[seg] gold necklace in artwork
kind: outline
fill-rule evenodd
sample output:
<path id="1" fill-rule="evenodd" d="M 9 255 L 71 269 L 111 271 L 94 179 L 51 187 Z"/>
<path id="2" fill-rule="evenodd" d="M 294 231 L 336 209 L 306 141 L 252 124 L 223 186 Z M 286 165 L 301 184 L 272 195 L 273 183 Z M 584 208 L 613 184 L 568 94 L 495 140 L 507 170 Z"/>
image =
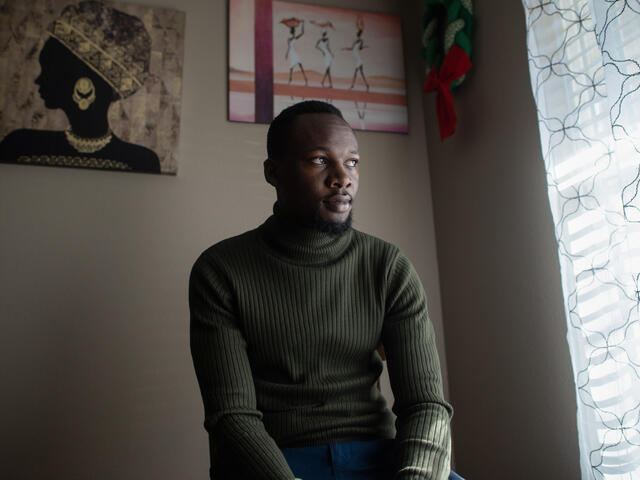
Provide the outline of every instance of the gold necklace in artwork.
<path id="1" fill-rule="evenodd" d="M 106 147 L 111 141 L 113 136 L 110 130 L 103 136 L 95 138 L 84 138 L 74 134 L 70 128 L 65 130 L 65 135 L 68 142 L 75 150 L 81 153 L 94 153 L 99 151 Z"/>

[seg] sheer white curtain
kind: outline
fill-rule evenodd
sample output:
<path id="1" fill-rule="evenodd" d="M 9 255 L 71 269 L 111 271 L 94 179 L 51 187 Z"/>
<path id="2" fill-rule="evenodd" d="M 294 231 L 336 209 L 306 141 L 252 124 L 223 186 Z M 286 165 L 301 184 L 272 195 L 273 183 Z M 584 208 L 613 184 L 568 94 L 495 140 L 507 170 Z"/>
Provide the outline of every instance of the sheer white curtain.
<path id="1" fill-rule="evenodd" d="M 532 89 L 537 106 L 543 155 L 547 173 L 549 199 L 555 225 L 562 274 L 569 343 L 576 387 L 582 479 L 640 480 L 640 76 L 640 0 L 522 0 L 526 14 L 528 51 Z"/>

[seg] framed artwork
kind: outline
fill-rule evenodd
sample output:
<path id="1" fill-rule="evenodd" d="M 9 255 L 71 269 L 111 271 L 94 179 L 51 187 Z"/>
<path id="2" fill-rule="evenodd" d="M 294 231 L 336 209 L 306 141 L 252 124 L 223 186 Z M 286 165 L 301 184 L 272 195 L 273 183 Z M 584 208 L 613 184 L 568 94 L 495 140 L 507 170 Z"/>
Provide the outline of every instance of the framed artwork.
<path id="1" fill-rule="evenodd" d="M 185 14 L 175 10 L 101 1 L 47 0 L 3 0 L 0 18 L 0 162 L 153 173 L 176 174 L 178 166 L 177 146 L 179 137 Z"/>
<path id="2" fill-rule="evenodd" d="M 408 129 L 407 102 L 403 55 L 401 21 L 398 16 L 272 0 L 229 0 L 229 121 L 269 123 L 283 108 L 303 100 L 314 99 L 327 101 L 339 108 L 354 129 L 407 133 Z"/>

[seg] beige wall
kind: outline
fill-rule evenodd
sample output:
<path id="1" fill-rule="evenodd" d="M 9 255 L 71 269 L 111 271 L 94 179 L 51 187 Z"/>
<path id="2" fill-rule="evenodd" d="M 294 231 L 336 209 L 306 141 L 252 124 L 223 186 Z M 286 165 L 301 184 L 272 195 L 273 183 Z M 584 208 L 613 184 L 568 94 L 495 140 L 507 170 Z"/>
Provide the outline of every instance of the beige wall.
<path id="1" fill-rule="evenodd" d="M 226 2 L 222 0 L 140 0 L 144 3 L 186 10 L 187 22 L 179 176 L 171 177 L 10 165 L 0 165 L 0 322 L 3 344 L 0 354 L 0 398 L 3 477 L 21 479 L 201 479 L 207 476 L 208 454 L 201 403 L 188 348 L 187 282 L 190 266 L 201 251 L 214 242 L 258 225 L 270 212 L 275 193 L 264 183 L 261 164 L 265 154 L 266 126 L 227 123 L 226 118 Z M 362 156 L 361 189 L 356 219 L 357 227 L 399 244 L 414 262 L 429 293 L 430 311 L 442 344 L 441 312 L 421 92 L 422 72 L 419 63 L 419 16 L 392 0 L 352 0 L 340 2 L 342 6 L 400 14 L 404 16 L 411 127 L 410 135 L 363 133 L 359 135 Z M 335 5 L 335 1 L 314 2 Z"/>
<path id="2" fill-rule="evenodd" d="M 524 14 L 521 1 L 476 1 L 476 26 L 473 72 L 455 95 L 460 127 L 454 137 L 440 143 L 433 95 L 425 103 L 428 142 L 451 397 L 456 410 L 453 422 L 457 469 L 473 480 L 518 479 L 580 479 L 576 424 L 576 404 L 567 342 L 558 259 L 539 140 L 536 113 L 530 88 L 526 55 Z"/>

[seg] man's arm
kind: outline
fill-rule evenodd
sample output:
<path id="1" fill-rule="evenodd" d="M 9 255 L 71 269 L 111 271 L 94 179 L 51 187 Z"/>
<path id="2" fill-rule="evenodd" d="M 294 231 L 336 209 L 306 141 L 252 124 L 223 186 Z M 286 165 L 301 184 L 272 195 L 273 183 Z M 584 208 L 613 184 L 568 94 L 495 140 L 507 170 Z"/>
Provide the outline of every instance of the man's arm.
<path id="1" fill-rule="evenodd" d="M 220 465 L 216 471 L 215 457 L 212 453 L 212 466 L 215 478 L 246 478 L 270 480 L 295 479 L 280 450 L 263 425 L 261 412 L 257 410 L 254 384 L 248 358 L 246 342 L 237 324 L 234 312 L 233 297 L 228 287 L 204 255 L 194 265 L 190 278 L 189 299 L 191 315 L 191 351 L 205 409 L 205 428 L 209 433 L 214 449 L 223 452 L 225 468 Z"/>
<path id="2" fill-rule="evenodd" d="M 390 273 L 386 302 L 386 312 L 382 339 L 386 354 L 391 386 L 395 397 L 394 412 L 397 416 L 396 425 L 397 429 L 395 458 L 396 464 L 396 479 L 446 480 L 450 470 L 450 419 L 453 408 L 443 399 L 441 372 L 435 344 L 435 338 L 432 324 L 428 317 L 424 290 L 416 273 L 407 258 L 400 253 L 395 260 Z"/>

